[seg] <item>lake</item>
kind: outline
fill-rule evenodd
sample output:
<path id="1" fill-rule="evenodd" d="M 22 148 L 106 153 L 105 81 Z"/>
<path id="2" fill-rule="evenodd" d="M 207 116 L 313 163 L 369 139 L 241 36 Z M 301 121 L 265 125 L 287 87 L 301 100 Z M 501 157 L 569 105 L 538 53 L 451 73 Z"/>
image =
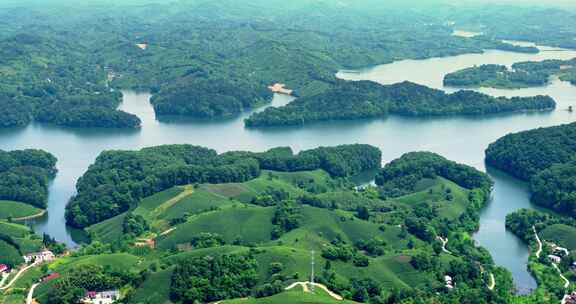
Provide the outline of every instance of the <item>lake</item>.
<path id="1" fill-rule="evenodd" d="M 60 241 L 74 245 L 80 234 L 65 226 L 64 207 L 75 191 L 75 183 L 101 151 L 112 149 L 138 149 L 153 145 L 186 143 L 209 147 L 221 152 L 232 150 L 260 151 L 279 146 L 291 146 L 295 151 L 323 146 L 358 143 L 370 144 L 381 148 L 385 163 L 407 152 L 426 150 L 438 153 L 450 159 L 484 170 L 484 150 L 489 144 L 507 133 L 570 122 L 576 117 L 565 110 L 570 105 L 576 106 L 576 87 L 555 79 L 549 86 L 518 90 L 479 89 L 492 95 L 521 96 L 548 94 L 558 101 L 558 110 L 550 112 L 522 113 L 481 117 L 411 118 L 393 116 L 383 119 L 321 123 L 300 127 L 260 129 L 244 129 L 243 120 L 249 113 L 234 119 L 215 121 L 173 118 L 156 119 L 147 93 L 125 92 L 121 109 L 139 116 L 142 120 L 142 128 L 138 130 L 88 130 L 65 128 L 33 123 L 25 128 L 0 130 L 0 149 L 9 150 L 28 148 L 39 148 L 53 153 L 58 159 L 58 174 L 51 184 L 47 215 L 32 222 L 36 231 L 48 233 Z M 537 285 L 526 269 L 528 252 L 526 246 L 505 230 L 504 221 L 507 214 L 519 208 L 531 207 L 526 185 L 500 172 L 487 170 L 496 182 L 492 200 L 482 213 L 480 229 L 474 238 L 490 251 L 497 264 L 505 267 L 512 272 L 518 291 L 525 293 Z M 541 54 L 523 54 L 498 51 L 423 60 L 407 60 L 357 71 L 343 71 L 337 74 L 341 78 L 353 80 L 367 79 L 387 84 L 407 80 L 449 91 L 456 89 L 441 87 L 444 74 L 475 65 L 493 63 L 510 65 L 519 60 L 566 59 L 576 57 L 575 51 L 556 51 L 543 47 Z M 271 106 L 288 104 L 293 98 L 283 95 L 275 95 Z"/>

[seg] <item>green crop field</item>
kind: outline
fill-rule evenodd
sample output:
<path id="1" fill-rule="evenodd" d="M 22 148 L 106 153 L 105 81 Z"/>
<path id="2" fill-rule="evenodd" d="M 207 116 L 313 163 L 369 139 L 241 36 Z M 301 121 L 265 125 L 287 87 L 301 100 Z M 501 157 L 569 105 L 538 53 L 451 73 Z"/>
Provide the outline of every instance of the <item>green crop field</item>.
<path id="1" fill-rule="evenodd" d="M 413 206 L 420 203 L 425 202 L 431 203 L 431 205 L 436 206 L 440 217 L 446 218 L 450 220 L 458 218 L 466 209 L 468 205 L 468 195 L 470 191 L 458 185 L 453 182 L 438 176 L 435 180 L 428 179 L 424 179 L 417 184 L 416 188 L 420 191 L 390 200 L 395 203 L 400 203 L 409 206 Z M 453 199 L 450 201 L 446 199 L 447 190 L 448 188 Z"/>
<path id="2" fill-rule="evenodd" d="M 243 241 L 251 243 L 262 243 L 270 240 L 272 225 L 271 221 L 274 210 L 273 208 L 251 207 L 245 208 L 230 208 L 216 212 L 212 212 L 199 215 L 188 222 L 181 225 L 176 226 L 176 229 L 158 242 L 159 248 L 171 248 L 176 245 L 189 243 L 192 237 L 199 233 L 206 232 L 216 233 L 222 236 L 227 243 L 232 243 L 237 237 L 241 237 Z"/>
<path id="3" fill-rule="evenodd" d="M 50 265 L 50 269 L 57 272 L 65 272 L 66 270 L 71 268 L 89 264 L 98 265 L 105 267 L 109 267 L 112 269 L 122 270 L 133 269 L 139 262 L 139 258 L 133 255 L 125 253 L 119 253 L 117 254 L 109 254 L 93 255 L 78 257 L 68 257 L 61 259 Z"/>
<path id="4" fill-rule="evenodd" d="M 13 218 L 18 218 L 32 216 L 40 213 L 42 210 L 38 208 L 31 206 L 31 205 L 19 202 L 11 201 L 0 200 L 0 220 L 4 219 Z"/>
<path id="5" fill-rule="evenodd" d="M 291 183 L 292 181 L 297 180 L 306 176 L 306 180 L 311 179 L 315 180 L 321 178 L 322 174 L 321 171 L 307 171 L 296 173 L 288 173 L 272 171 L 266 171 L 261 176 L 257 178 L 244 183 L 216 184 L 206 184 L 201 186 L 202 189 L 227 198 L 231 198 L 243 202 L 250 202 L 254 197 L 270 188 L 281 189 L 295 195 L 301 194 L 304 192 Z M 270 174 L 271 174 L 277 178 L 270 179 Z"/>
<path id="6" fill-rule="evenodd" d="M 195 191 L 164 211 L 159 217 L 160 219 L 168 220 L 179 217 L 186 213 L 193 214 L 201 213 L 212 208 L 229 206 L 235 203 L 228 199 L 210 192 L 201 189 Z"/>
<path id="7" fill-rule="evenodd" d="M 112 242 L 119 239 L 123 236 L 123 231 L 122 224 L 127 213 L 123 213 L 99 223 L 86 228 L 88 232 L 95 236 L 95 240 L 96 239 L 106 242 Z"/>
<path id="8" fill-rule="evenodd" d="M 576 250 L 576 228 L 574 227 L 562 224 L 557 224 L 546 227 L 541 233 L 541 236 L 544 240 L 553 242 L 560 246 L 567 248 L 569 250 Z"/>
<path id="9" fill-rule="evenodd" d="M 6 242 L 2 240 L 0 240 L 0 264 L 17 265 L 23 262 L 23 260 L 21 256 L 19 251 L 14 247 Z"/>
<path id="10" fill-rule="evenodd" d="M 15 238 L 20 238 L 24 237 L 30 233 L 30 229 L 28 227 L 21 225 L 13 223 L 4 222 L 0 221 L 0 234 L 9 236 Z"/>
<path id="11" fill-rule="evenodd" d="M 170 285 L 170 281 L 173 270 L 172 268 L 168 268 L 157 272 L 150 275 L 144 282 L 135 292 L 131 298 L 129 303 L 147 303 L 168 304 L 172 303 L 169 299 Z"/>

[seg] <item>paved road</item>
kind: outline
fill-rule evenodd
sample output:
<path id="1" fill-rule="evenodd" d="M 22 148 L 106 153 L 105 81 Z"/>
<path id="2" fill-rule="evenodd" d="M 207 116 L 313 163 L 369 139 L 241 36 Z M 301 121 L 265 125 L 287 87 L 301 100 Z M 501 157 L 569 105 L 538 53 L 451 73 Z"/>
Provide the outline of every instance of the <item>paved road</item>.
<path id="1" fill-rule="evenodd" d="M 27 296 L 26 304 L 32 304 L 33 298 L 33 294 L 35 289 L 39 284 L 40 283 L 35 283 L 37 284 L 32 285 Z"/>
<path id="2" fill-rule="evenodd" d="M 0 287 L 0 290 L 4 290 L 7 289 L 13 285 L 21 275 L 29 269 L 38 265 L 39 263 L 40 262 L 36 262 L 20 270 L 16 275 L 9 283 L 4 286 Z"/>

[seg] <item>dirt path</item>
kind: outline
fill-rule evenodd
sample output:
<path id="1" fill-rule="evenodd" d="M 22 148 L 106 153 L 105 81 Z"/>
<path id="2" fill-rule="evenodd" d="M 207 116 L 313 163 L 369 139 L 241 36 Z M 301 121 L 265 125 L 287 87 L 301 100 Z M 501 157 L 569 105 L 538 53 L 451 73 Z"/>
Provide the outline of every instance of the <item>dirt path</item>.
<path id="1" fill-rule="evenodd" d="M 155 217 L 156 217 L 164 211 L 168 209 L 180 201 L 187 196 L 193 193 L 194 189 L 192 185 L 186 185 L 185 187 L 184 185 L 184 190 L 180 193 L 172 198 L 166 201 L 160 205 L 151 212 L 154 218 Z"/>
<path id="2" fill-rule="evenodd" d="M 172 231 L 176 230 L 176 227 L 173 227 L 159 234 L 158 236 L 164 236 L 172 232 Z"/>
<path id="3" fill-rule="evenodd" d="M 13 218 L 14 221 L 23 221 L 38 218 L 44 216 L 47 212 L 47 210 L 42 210 L 42 211 L 36 214 L 28 216 L 16 218 Z"/>
<path id="4" fill-rule="evenodd" d="M 9 283 L 4 286 L 0 287 L 0 290 L 4 290 L 7 289 L 14 284 L 21 275 L 29 269 L 38 265 L 39 264 L 38 262 L 34 262 L 34 263 L 20 270 L 16 275 Z"/>
<path id="5" fill-rule="evenodd" d="M 495 278 L 493 273 L 490 273 L 490 285 L 488 287 L 489 290 L 493 290 L 495 287 L 496 283 Z"/>
<path id="6" fill-rule="evenodd" d="M 289 290 L 297 286 L 301 286 L 302 287 L 304 292 L 310 292 L 309 287 L 309 285 L 313 285 L 315 288 L 319 288 L 326 292 L 329 296 L 339 301 L 343 300 L 343 297 L 330 290 L 324 285 L 317 283 L 311 284 L 313 283 L 307 282 L 296 282 L 285 288 L 285 290 Z"/>
<path id="7" fill-rule="evenodd" d="M 539 259 L 542 251 L 542 246 L 543 246 L 541 241 L 536 231 L 535 226 L 532 226 L 534 234 L 539 246 L 537 251 L 536 253 L 536 257 Z"/>
<path id="8" fill-rule="evenodd" d="M 2 275 L 2 279 L 0 281 L 0 287 L 4 286 L 5 281 L 8 279 L 9 275 L 10 274 L 3 273 Z"/>
<path id="9" fill-rule="evenodd" d="M 448 238 L 445 239 L 440 236 L 435 237 L 442 243 L 442 251 L 448 254 L 453 254 L 448 250 L 446 248 L 446 246 L 448 242 Z"/>
<path id="10" fill-rule="evenodd" d="M 554 263 L 552 263 L 552 265 L 558 272 L 560 276 L 565 282 L 564 287 L 565 289 L 569 287 L 570 283 L 570 282 L 562 273 L 558 266 Z"/>
<path id="11" fill-rule="evenodd" d="M 32 304 L 33 300 L 33 296 L 35 288 L 40 284 L 38 283 L 34 284 L 33 284 L 30 289 L 27 296 L 26 304 Z"/>

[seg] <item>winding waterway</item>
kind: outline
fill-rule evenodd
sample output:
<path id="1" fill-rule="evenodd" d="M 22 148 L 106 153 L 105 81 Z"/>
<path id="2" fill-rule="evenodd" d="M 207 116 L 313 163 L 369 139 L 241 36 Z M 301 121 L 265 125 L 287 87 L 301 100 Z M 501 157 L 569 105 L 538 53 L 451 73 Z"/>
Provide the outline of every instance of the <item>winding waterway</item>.
<path id="1" fill-rule="evenodd" d="M 484 170 L 484 150 L 489 144 L 507 133 L 570 122 L 576 117 L 564 110 L 570 105 L 576 105 L 576 87 L 555 79 L 551 84 L 545 87 L 517 90 L 503 90 L 483 89 L 479 90 L 493 95 L 520 96 L 547 94 L 555 98 L 559 105 L 557 111 L 544 113 L 524 113 L 483 117 L 411 118 L 392 116 L 385 119 L 320 123 L 304 127 L 254 130 L 243 128 L 243 120 L 249 113 L 235 119 L 219 121 L 204 121 L 181 119 L 171 119 L 157 120 L 149 103 L 149 93 L 124 92 L 123 110 L 136 114 L 142 119 L 143 123 L 141 130 L 120 131 L 116 130 L 84 130 L 64 128 L 35 124 L 19 129 L 0 130 L 0 149 L 9 150 L 28 148 L 44 149 L 57 156 L 59 173 L 50 186 L 50 192 L 47 215 L 32 222 L 37 232 L 45 232 L 70 245 L 75 245 L 75 231 L 65 226 L 64 209 L 68 200 L 75 192 L 74 184 L 102 150 L 115 149 L 138 149 L 143 147 L 164 144 L 187 143 L 213 148 L 220 152 L 231 150 L 244 150 L 259 151 L 278 146 L 290 146 L 295 150 L 342 144 L 359 143 L 370 144 L 381 148 L 385 163 L 410 151 L 430 150 L 453 160 L 471 165 Z M 496 182 L 492 200 L 482 214 L 480 230 L 475 236 L 476 240 L 490 251 L 497 264 L 505 267 L 511 271 L 516 285 L 520 292 L 527 292 L 537 285 L 526 269 L 528 252 L 526 246 L 504 229 L 505 216 L 514 210 L 531 206 L 526 185 L 500 172 L 487 170 Z M 540 54 L 522 54 L 498 51 L 424 60 L 407 60 L 358 71 L 342 71 L 337 76 L 352 80 L 368 79 L 383 83 L 392 83 L 407 80 L 450 91 L 455 89 L 441 87 L 443 75 L 461 68 L 488 63 L 510 64 L 522 60 L 565 59 L 576 57 L 576 51 L 554 51 L 544 48 Z M 272 106 L 284 105 L 292 100 L 289 96 L 275 95 Z"/>

